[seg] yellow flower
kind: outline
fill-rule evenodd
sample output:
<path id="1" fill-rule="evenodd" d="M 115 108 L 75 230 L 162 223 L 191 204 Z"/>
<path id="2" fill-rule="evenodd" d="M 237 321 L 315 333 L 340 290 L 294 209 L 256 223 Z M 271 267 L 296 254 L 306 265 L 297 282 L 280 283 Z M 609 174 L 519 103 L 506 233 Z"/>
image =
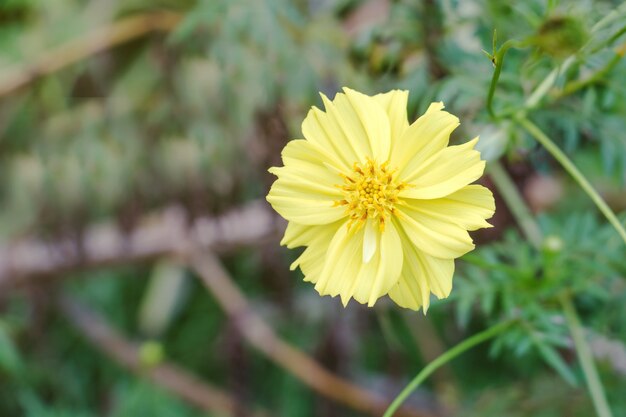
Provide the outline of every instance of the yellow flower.
<path id="1" fill-rule="evenodd" d="M 485 166 L 474 146 L 479 138 L 458 146 L 448 146 L 449 135 L 459 124 L 458 118 L 444 111 L 442 103 L 432 103 L 424 115 L 410 125 L 407 120 L 408 91 L 394 91 L 370 97 L 345 87 L 332 101 L 322 95 L 325 112 L 313 106 L 301 126 L 305 139 L 290 140 L 282 152 L 283 166 L 269 169 L 278 177 L 266 198 L 274 209 L 289 222 L 282 244 L 290 248 L 306 246 L 304 252 L 291 266 L 292 270 L 299 266 L 305 275 L 305 280 L 315 284 L 315 289 L 322 295 L 340 296 L 345 307 L 351 298 L 373 307 L 377 299 L 387 294 L 400 306 L 416 310 L 422 307 L 427 311 L 431 292 L 439 298 L 446 298 L 451 292 L 455 259 L 473 249 L 474 244 L 467 231 L 491 226 L 485 220 L 493 215 L 495 207 L 492 193 L 482 185 L 469 185 L 482 175 Z"/>

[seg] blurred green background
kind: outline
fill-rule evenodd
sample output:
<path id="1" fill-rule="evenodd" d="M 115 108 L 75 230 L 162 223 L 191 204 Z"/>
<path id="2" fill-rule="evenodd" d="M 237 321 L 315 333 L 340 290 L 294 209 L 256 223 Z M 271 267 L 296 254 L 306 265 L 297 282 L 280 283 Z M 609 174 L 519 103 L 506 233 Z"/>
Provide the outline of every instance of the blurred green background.
<path id="1" fill-rule="evenodd" d="M 327 370 L 386 399 L 392 399 L 414 374 L 449 346 L 513 313 L 524 319 L 494 341 L 469 352 L 435 374 L 409 401 L 413 416 L 588 416 L 595 415 L 557 297 L 565 290 L 574 297 L 615 416 L 626 416 L 626 268 L 624 243 L 579 188 L 541 146 L 507 116 L 492 118 L 484 107 L 494 68 L 489 56 L 495 29 L 499 44 L 509 39 L 525 40 L 527 47 L 508 53 L 494 100 L 495 110 L 523 109 L 575 162 L 618 214 L 626 211 L 626 7 L 619 1 L 373 0 L 45 0 L 0 0 L 0 416 L 248 416 L 355 416 L 368 414 L 317 391 L 257 345 L 238 312 L 263 318 L 280 339 L 301 350 Z M 440 101 L 463 122 L 451 139 L 459 142 L 481 134 L 479 147 L 491 164 L 498 160 L 537 218 L 546 241 L 537 249 L 525 240 L 489 175 L 482 182 L 496 193 L 495 228 L 474 235 L 479 249 L 458 261 L 451 298 L 434 302 L 426 317 L 381 300 L 373 310 L 353 303 L 345 310 L 337 299 L 322 298 L 288 266 L 298 253 L 278 246 L 283 225 L 263 200 L 273 179 L 266 168 L 280 164 L 280 151 L 289 139 L 301 137 L 300 124 L 311 104 L 321 106 L 320 91 L 332 97 L 344 85 L 372 94 L 395 88 L 410 90 L 409 116 L 412 122 L 433 101 Z M 206 246 L 219 255 L 229 275 L 209 291 L 178 251 L 190 244 Z M 238 297 L 218 292 L 234 283 L 245 294 L 246 308 L 228 313 Z M 206 388 L 221 390 L 230 405 L 217 409 Z M 180 385 L 180 373 L 196 375 L 190 386 Z M 157 373 L 176 363 L 175 376 Z"/>

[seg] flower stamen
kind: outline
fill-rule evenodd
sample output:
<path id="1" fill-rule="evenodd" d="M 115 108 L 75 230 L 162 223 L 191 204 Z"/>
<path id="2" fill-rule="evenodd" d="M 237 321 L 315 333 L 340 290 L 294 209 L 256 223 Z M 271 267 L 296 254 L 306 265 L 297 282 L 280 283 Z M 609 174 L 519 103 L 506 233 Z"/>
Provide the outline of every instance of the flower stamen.
<path id="1" fill-rule="evenodd" d="M 348 229 L 355 225 L 358 230 L 368 218 L 378 222 L 380 232 L 384 231 L 386 219 L 397 211 L 393 208 L 398 201 L 398 193 L 408 185 L 399 181 L 394 176 L 396 169 L 390 170 L 387 162 L 380 165 L 368 157 L 364 164 L 354 162 L 353 167 L 353 172 L 348 175 L 342 174 L 344 185 L 337 185 L 344 193 L 344 199 L 335 201 L 335 206 L 346 206 L 346 212 L 350 219 Z"/>

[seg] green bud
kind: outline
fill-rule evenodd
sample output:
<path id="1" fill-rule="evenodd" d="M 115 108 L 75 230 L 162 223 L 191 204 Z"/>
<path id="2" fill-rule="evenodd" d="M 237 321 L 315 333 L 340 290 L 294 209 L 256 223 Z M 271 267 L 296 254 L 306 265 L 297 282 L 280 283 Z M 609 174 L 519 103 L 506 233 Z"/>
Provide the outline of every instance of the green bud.
<path id="1" fill-rule="evenodd" d="M 537 34 L 533 38 L 534 43 L 542 52 L 557 58 L 564 58 L 574 53 L 580 49 L 588 39 L 588 33 L 582 22 L 574 17 L 567 16 L 565 17 L 554 17 L 550 18 L 543 23 L 538 30 Z"/>
<path id="2" fill-rule="evenodd" d="M 548 252 L 553 253 L 557 253 L 561 251 L 564 247 L 564 243 L 562 239 L 558 236 L 554 235 L 549 235 L 544 239 L 543 244 L 543 248 Z"/>
<path id="3" fill-rule="evenodd" d="M 150 368 L 155 366 L 159 364 L 163 361 L 164 357 L 164 351 L 163 346 L 161 343 L 154 341 L 147 341 L 140 346 L 139 351 L 139 356 L 140 364 L 144 367 Z"/>

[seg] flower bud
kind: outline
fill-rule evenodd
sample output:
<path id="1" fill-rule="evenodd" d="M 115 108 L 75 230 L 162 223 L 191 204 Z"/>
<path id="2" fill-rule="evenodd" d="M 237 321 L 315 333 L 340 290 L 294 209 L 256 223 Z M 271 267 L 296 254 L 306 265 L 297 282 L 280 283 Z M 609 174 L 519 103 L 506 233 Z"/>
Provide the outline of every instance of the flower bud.
<path id="1" fill-rule="evenodd" d="M 574 53 L 580 49 L 588 39 L 588 32 L 581 21 L 571 16 L 563 16 L 561 17 L 554 17 L 550 18 L 543 23 L 538 30 L 537 34 L 532 38 L 533 42 L 542 52 L 557 58 L 564 58 Z"/>
<path id="2" fill-rule="evenodd" d="M 159 364 L 163 361 L 164 357 L 164 352 L 162 344 L 158 342 L 154 341 L 147 341 L 140 346 L 139 351 L 139 358 L 141 365 L 147 368 L 153 367 Z"/>
<path id="3" fill-rule="evenodd" d="M 549 235 L 544 239 L 543 246 L 544 250 L 550 253 L 556 253 L 560 252 L 563 248 L 564 244 L 563 240 L 558 236 L 554 235 Z"/>

